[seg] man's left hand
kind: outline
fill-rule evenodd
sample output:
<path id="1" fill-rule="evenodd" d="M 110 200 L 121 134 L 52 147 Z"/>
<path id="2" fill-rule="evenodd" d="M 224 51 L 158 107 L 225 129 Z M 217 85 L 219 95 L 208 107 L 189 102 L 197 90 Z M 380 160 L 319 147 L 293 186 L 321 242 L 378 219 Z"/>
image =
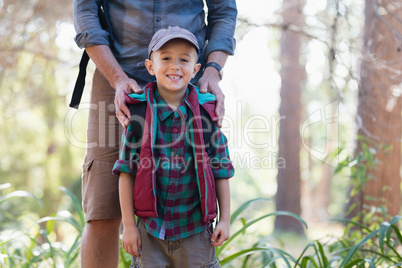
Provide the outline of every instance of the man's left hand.
<path id="1" fill-rule="evenodd" d="M 200 93 L 205 93 L 210 92 L 215 95 L 215 96 L 217 100 L 216 106 L 215 113 L 218 118 L 217 125 L 218 127 L 222 127 L 223 117 L 224 119 L 225 110 L 224 103 L 225 97 L 219 85 L 220 79 L 218 71 L 214 68 L 209 67 L 205 69 L 203 76 L 199 79 L 199 83 Z"/>

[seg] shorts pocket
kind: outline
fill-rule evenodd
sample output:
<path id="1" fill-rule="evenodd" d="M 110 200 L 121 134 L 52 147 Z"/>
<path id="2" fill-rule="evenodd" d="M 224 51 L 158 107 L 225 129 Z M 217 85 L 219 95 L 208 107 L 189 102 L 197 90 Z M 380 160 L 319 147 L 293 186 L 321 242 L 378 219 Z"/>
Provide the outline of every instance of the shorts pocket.
<path id="1" fill-rule="evenodd" d="M 214 260 L 209 263 L 202 266 L 202 268 L 219 268 L 221 267 L 218 261 L 216 259 Z"/>
<path id="2" fill-rule="evenodd" d="M 89 172 L 92 166 L 93 166 L 94 160 L 95 159 L 91 158 L 88 161 L 86 158 L 82 166 L 82 193 L 83 195 L 86 191 L 87 186 L 89 179 Z M 84 199 L 84 196 L 83 197 Z"/>
<path id="3" fill-rule="evenodd" d="M 88 161 L 86 160 L 84 161 L 83 166 L 83 173 L 88 172 L 91 168 L 93 164 L 94 160 L 94 158 L 89 159 Z"/>

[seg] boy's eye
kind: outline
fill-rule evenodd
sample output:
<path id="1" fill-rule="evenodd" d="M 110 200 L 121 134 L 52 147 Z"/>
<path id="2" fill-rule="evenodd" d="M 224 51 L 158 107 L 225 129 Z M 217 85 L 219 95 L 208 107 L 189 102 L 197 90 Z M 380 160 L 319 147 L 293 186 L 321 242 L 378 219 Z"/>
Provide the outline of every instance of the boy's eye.
<path id="1" fill-rule="evenodd" d="M 186 62 L 190 62 L 186 59 L 182 59 L 181 61 Z"/>
<path id="2" fill-rule="evenodd" d="M 169 57 L 165 57 L 163 58 L 161 59 L 163 60 L 169 60 Z"/>

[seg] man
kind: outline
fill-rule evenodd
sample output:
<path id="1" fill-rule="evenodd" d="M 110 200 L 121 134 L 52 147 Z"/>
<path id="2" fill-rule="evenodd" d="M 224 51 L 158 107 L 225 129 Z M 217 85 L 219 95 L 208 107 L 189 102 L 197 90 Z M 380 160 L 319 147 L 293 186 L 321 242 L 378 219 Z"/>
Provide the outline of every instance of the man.
<path id="1" fill-rule="evenodd" d="M 201 92 L 211 91 L 217 98 L 216 114 L 220 119 L 217 126 L 221 126 L 224 113 L 224 96 L 218 84 L 222 77 L 222 71 L 228 56 L 234 53 L 235 41 L 233 37 L 237 13 L 235 0 L 207 0 L 208 16 L 204 12 L 204 4 L 203 0 L 165 1 L 112 0 L 108 1 L 94 0 L 74 0 L 74 19 L 77 35 L 75 39 L 79 47 L 84 47 L 96 66 L 91 95 L 91 106 L 87 134 L 88 147 L 83 167 L 83 203 L 87 224 L 83 237 L 81 255 L 82 267 L 118 267 L 119 229 L 121 218 L 118 195 L 118 182 L 111 173 L 113 165 L 118 158 L 118 139 L 120 135 L 119 124 L 115 119 L 114 113 L 123 127 L 129 126 L 130 112 L 125 103 L 124 93 L 140 93 L 144 85 L 154 79 L 143 65 L 147 57 L 148 45 L 154 33 L 160 29 L 170 26 L 179 26 L 188 30 L 195 35 L 200 46 L 199 62 L 204 70 L 191 81 L 199 86 Z M 101 28 L 100 10 L 102 7 L 108 30 Z"/>

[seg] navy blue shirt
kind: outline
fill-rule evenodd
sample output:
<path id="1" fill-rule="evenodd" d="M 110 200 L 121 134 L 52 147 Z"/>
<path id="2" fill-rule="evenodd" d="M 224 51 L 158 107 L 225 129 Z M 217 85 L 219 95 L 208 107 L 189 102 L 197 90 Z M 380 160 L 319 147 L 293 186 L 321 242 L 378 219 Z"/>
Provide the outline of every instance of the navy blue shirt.
<path id="1" fill-rule="evenodd" d="M 111 0 L 107 1 L 97 0 L 74 0 L 74 23 L 77 34 L 75 38 L 77 45 L 81 48 L 89 47 L 95 45 L 109 45 L 115 57 L 123 69 L 130 77 L 148 82 L 155 79 L 149 74 L 144 65 L 147 54 L 148 45 L 154 33 L 160 29 L 170 26 L 177 26 L 187 29 L 197 37 L 200 49 L 199 62 L 203 64 L 207 56 L 214 51 L 224 51 L 233 56 L 235 45 L 234 35 L 237 13 L 236 0 L 206 0 L 207 8 L 207 16 L 205 12 L 203 0 L 187 0 L 183 1 L 171 0 Z M 102 5 L 106 15 L 106 19 L 110 33 L 101 28 L 98 15 L 98 8 Z M 201 75 L 200 71 L 193 83 L 195 83 Z"/>

